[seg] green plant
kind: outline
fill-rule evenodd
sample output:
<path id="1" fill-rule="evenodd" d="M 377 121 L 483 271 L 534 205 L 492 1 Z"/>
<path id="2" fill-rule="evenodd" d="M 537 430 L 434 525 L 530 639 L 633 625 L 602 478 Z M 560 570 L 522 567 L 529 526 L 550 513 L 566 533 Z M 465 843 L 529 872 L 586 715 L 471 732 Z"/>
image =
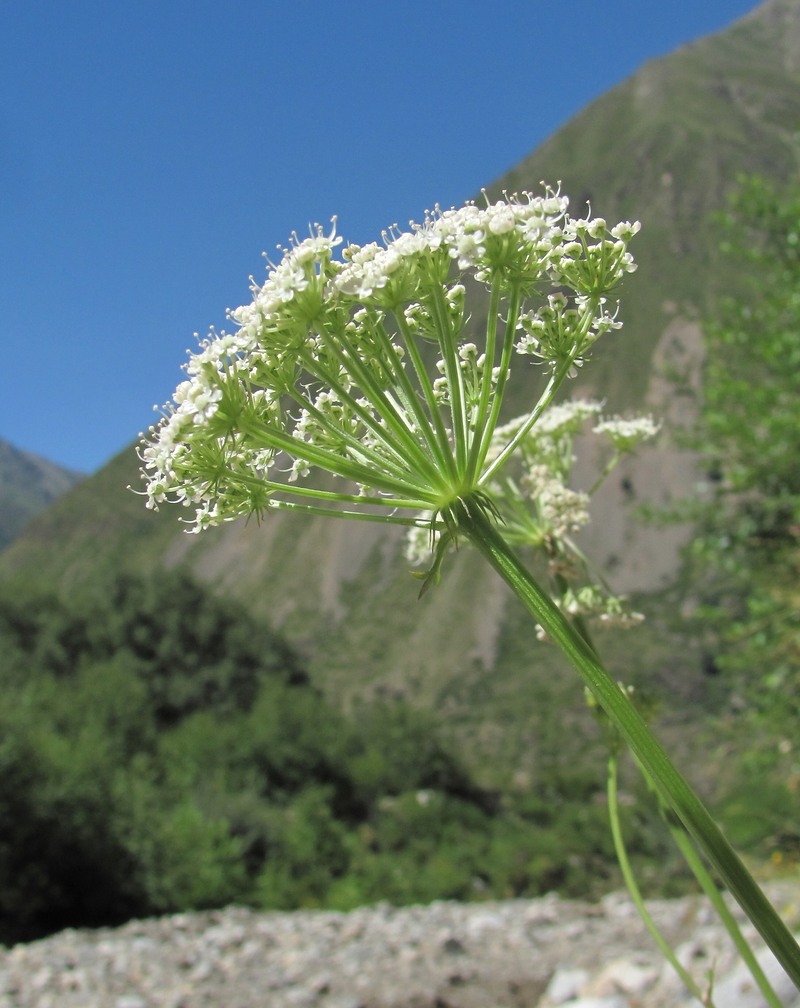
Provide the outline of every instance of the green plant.
<path id="1" fill-rule="evenodd" d="M 591 354 L 598 338 L 621 326 L 610 298 L 623 277 L 635 269 L 627 246 L 639 224 L 622 223 L 610 229 L 603 219 L 570 219 L 564 197 L 551 192 L 436 213 L 407 233 L 388 235 L 384 246 L 345 247 L 341 261 L 333 257 L 340 239 L 319 229 L 303 242 L 295 241 L 247 305 L 232 313 L 239 331 L 210 338 L 188 362 L 188 378 L 175 392 L 175 403 L 140 448 L 150 507 L 171 499 L 195 508 L 194 531 L 247 514 L 262 518 L 275 508 L 403 525 L 428 534 L 434 549 L 423 591 L 437 581 L 449 549 L 468 541 L 511 588 L 544 634 L 561 648 L 635 757 L 666 807 L 677 815 L 799 987 L 800 948 L 683 776 L 679 774 L 626 694 L 606 670 L 585 632 L 585 616 L 598 610 L 607 617 L 623 612 L 620 602 L 589 583 L 584 589 L 588 605 L 566 583 L 566 571 L 555 569 L 556 600 L 543 590 L 512 548 L 520 520 L 516 497 L 532 496 L 541 506 L 536 529 L 557 565 L 570 553 L 569 533 L 583 521 L 583 502 L 559 480 L 558 460 L 509 484 L 506 475 L 546 419 L 561 385 Z M 519 357 L 534 361 L 546 374 L 545 387 L 523 418 L 501 425 L 503 399 Z M 480 348 L 463 337 L 472 295 L 484 291 L 488 302 L 485 337 Z M 612 437 L 624 442 L 630 430 L 620 421 L 611 426 Z"/>

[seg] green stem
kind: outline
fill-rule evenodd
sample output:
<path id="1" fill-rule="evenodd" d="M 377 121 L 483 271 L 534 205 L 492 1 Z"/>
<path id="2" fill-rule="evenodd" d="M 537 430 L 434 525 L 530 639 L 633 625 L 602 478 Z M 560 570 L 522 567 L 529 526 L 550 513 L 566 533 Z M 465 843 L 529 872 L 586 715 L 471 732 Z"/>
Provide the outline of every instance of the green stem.
<path id="1" fill-rule="evenodd" d="M 386 360 L 391 363 L 391 371 L 395 380 L 395 392 L 406 410 L 414 417 L 419 438 L 423 440 L 436 468 L 440 473 L 448 470 L 448 466 L 452 464 L 452 457 L 446 435 L 443 441 L 437 439 L 437 433 L 434 417 L 427 414 L 424 407 L 432 408 L 437 418 L 439 412 L 432 395 L 431 383 L 426 373 L 421 379 L 417 370 L 418 383 L 431 395 L 430 401 L 425 394 L 421 396 L 410 380 L 398 351 L 382 324 L 378 323 L 373 328 L 376 339 L 381 343 Z M 394 315 L 395 319 L 401 318 L 403 313 L 399 311 Z"/>
<path id="2" fill-rule="evenodd" d="M 800 990 L 800 947 L 688 783 L 676 769 L 629 699 L 602 665 L 592 649 L 570 624 L 508 546 L 477 500 L 469 496 L 458 500 L 452 507 L 453 516 L 459 528 L 510 587 L 555 643 L 559 645 L 650 777 L 666 806 L 674 811 L 795 984 Z"/>
<path id="3" fill-rule="evenodd" d="M 419 387 L 424 397 L 425 402 L 435 433 L 434 439 L 439 447 L 436 456 L 441 462 L 443 471 L 447 472 L 450 479 L 455 480 L 458 475 L 447 432 L 441 417 L 440 410 L 433 393 L 432 383 L 419 350 L 416 339 L 402 311 L 397 310 L 394 316 L 416 374 Z"/>
<path id="4" fill-rule="evenodd" d="M 692 995 L 707 1008 L 714 1008 L 710 996 L 704 995 L 692 977 L 679 961 L 672 947 L 661 933 L 646 906 L 637 883 L 628 857 L 621 826 L 618 803 L 618 757 L 612 753 L 608 762 L 607 790 L 609 819 L 616 856 L 627 888 L 633 902 L 643 922 L 661 951 Z"/>
<path id="5" fill-rule="evenodd" d="M 402 479 L 390 477 L 377 466 L 370 467 L 366 460 L 362 463 L 292 436 L 276 426 L 251 423 L 244 418 L 240 420 L 240 430 L 247 434 L 252 443 L 272 450 L 283 451 L 291 457 L 301 459 L 309 464 L 356 483 L 374 487 L 382 491 L 416 501 L 426 496 L 422 488 Z M 436 499 L 431 489 L 431 506 L 436 507 Z"/>
<path id="6" fill-rule="evenodd" d="M 342 519 L 354 519 L 362 521 L 401 525 L 405 527 L 419 526 L 420 522 L 418 518 L 409 516 L 400 516 L 393 513 L 367 512 L 362 507 L 357 510 L 350 510 L 335 508 L 330 508 L 319 505 L 272 498 L 266 508 L 308 514 L 312 516 L 321 516 Z M 381 503 L 380 498 L 376 503 Z"/>
<path id="7" fill-rule="evenodd" d="M 476 479 L 488 453 L 494 432 L 498 422 L 505 389 L 508 380 L 516 330 L 522 302 L 521 290 L 515 285 L 510 292 L 509 304 L 496 385 L 493 398 L 491 411 L 488 421 L 482 421 L 478 427 L 479 435 L 479 447 L 473 466 L 470 470 L 471 478 Z M 487 354 L 486 370 L 490 381 L 493 370 Z M 553 394 L 557 391 L 554 386 Z"/>
<path id="8" fill-rule="evenodd" d="M 667 810 L 666 817 L 672 837 L 695 876 L 703 891 L 710 900 L 733 942 L 770 1008 L 782 1008 L 782 1002 L 777 996 L 762 969 L 748 942 L 743 935 L 733 915 L 694 847 L 680 824 L 673 822 Z"/>
<path id="9" fill-rule="evenodd" d="M 616 451 L 615 455 L 610 459 L 587 492 L 589 497 L 593 496 L 602 483 L 606 480 L 611 473 L 616 467 L 622 458 L 624 453 L 620 451 Z"/>
<path id="10" fill-rule="evenodd" d="M 334 375 L 317 367 L 316 359 L 309 352 L 303 355 L 304 362 L 310 373 L 318 377 L 323 386 L 328 385 L 346 402 L 375 435 L 383 440 L 400 459 L 413 460 L 418 470 L 425 473 L 428 479 L 436 480 L 439 474 L 437 467 L 425 453 L 407 421 L 375 380 L 361 359 L 357 346 L 353 347 L 339 334 L 323 331 L 320 335 L 326 346 L 347 373 L 358 382 L 363 394 L 376 408 L 386 426 L 377 423 L 348 393 Z"/>
<path id="11" fill-rule="evenodd" d="M 512 455 L 521 441 L 553 400 L 559 388 L 574 363 L 570 357 L 551 377 L 545 389 L 536 405 L 525 423 L 483 473 L 480 480 L 482 486 L 488 485 L 492 478 Z"/>
<path id="12" fill-rule="evenodd" d="M 544 391 L 523 425 L 481 476 L 481 485 L 486 486 L 494 475 L 505 463 L 514 452 L 518 445 L 536 423 L 553 400 L 558 390 L 574 365 L 575 358 L 578 354 L 585 335 L 590 329 L 596 306 L 594 300 L 585 310 L 581 324 L 578 328 L 571 352 L 564 359 L 552 374 Z"/>
<path id="13" fill-rule="evenodd" d="M 432 317 L 434 321 L 449 391 L 453 446 L 458 477 L 464 480 L 469 444 L 470 426 L 467 408 L 463 374 L 459 357 L 457 335 L 453 330 L 441 286 L 433 288 L 430 304 Z"/>
<path id="14" fill-rule="evenodd" d="M 362 494 L 327 491 L 297 483 L 293 484 L 286 481 L 275 481 L 247 474 L 237 473 L 233 477 L 238 483 L 260 490 L 269 490 L 274 493 L 285 494 L 291 498 L 295 497 L 347 504 L 373 504 L 393 512 L 400 508 L 416 512 L 430 510 L 431 502 L 406 497 L 400 498 L 385 496 L 366 497 Z M 419 522 L 417 514 L 401 521 L 405 524 L 415 524 Z M 286 503 L 281 498 L 272 498 L 273 504 Z"/>
<path id="15" fill-rule="evenodd" d="M 338 396 L 343 405 L 347 406 L 366 428 L 378 437 L 386 450 L 384 454 L 378 453 L 366 445 L 364 437 L 360 439 L 348 431 L 343 424 L 332 422 L 317 408 L 310 397 L 304 397 L 294 389 L 289 393 L 300 408 L 306 410 L 315 420 L 321 428 L 329 433 L 333 441 L 339 440 L 345 448 L 349 450 L 351 458 L 359 458 L 400 478 L 407 474 L 409 453 L 407 446 L 398 445 L 367 411 L 360 408 L 355 400 L 340 386 L 334 386 L 333 381 L 329 383 Z M 431 474 L 438 472 L 431 467 Z"/>
<path id="16" fill-rule="evenodd" d="M 481 390 L 474 423 L 475 437 L 470 449 L 470 453 L 467 465 L 467 476 L 472 483 L 477 476 L 485 454 L 483 443 L 488 441 L 485 436 L 487 429 L 486 419 L 490 414 L 494 385 L 492 379 L 496 349 L 498 321 L 500 302 L 500 289 L 498 284 L 492 284 L 487 319 L 483 373 L 481 377 Z M 502 398 L 498 393 L 495 402 Z"/>
<path id="17" fill-rule="evenodd" d="M 739 953 L 762 993 L 769 1008 L 783 1008 L 715 883 L 682 826 L 670 809 L 659 799 L 659 807 L 674 841 L 703 891 L 709 899 Z M 710 994 L 703 996 L 688 973 L 678 961 L 672 949 L 658 930 L 644 903 L 628 859 L 620 822 L 618 799 L 618 760 L 619 737 L 615 731 L 608 763 L 607 788 L 610 826 L 616 854 L 626 885 L 640 916 L 663 953 L 687 987 L 700 1002 L 709 1008 L 713 1008 Z M 581 617 L 573 617 L 573 626 L 594 651 L 590 635 Z M 636 762 L 648 786 L 659 796 L 653 782 L 641 764 Z M 559 574 L 557 587 L 563 592 L 566 582 Z"/>

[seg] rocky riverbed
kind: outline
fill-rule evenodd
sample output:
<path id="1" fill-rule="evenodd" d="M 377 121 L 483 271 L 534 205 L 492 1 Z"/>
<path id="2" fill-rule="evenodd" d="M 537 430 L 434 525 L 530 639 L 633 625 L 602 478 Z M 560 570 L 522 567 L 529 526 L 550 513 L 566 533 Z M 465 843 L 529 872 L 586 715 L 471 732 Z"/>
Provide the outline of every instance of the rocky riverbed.
<path id="1" fill-rule="evenodd" d="M 694 1003 L 658 953 L 626 896 L 614 893 L 593 904 L 547 896 L 539 899 L 469 904 L 438 902 L 428 906 L 400 908 L 379 905 L 344 913 L 317 911 L 267 913 L 235 908 L 131 922 L 117 929 L 61 932 L 46 939 L 0 951 L 0 1008 L 554 1008 L 673 1008 Z M 648 904 L 655 919 L 701 986 L 713 969 L 716 1008 L 756 1008 L 763 1003 L 748 976 L 742 974 L 726 937 L 703 898 L 688 897 Z M 800 928 L 800 880 L 769 885 L 769 894 L 790 924 Z M 800 998 L 770 956 L 763 957 L 785 1006 L 800 1008 Z"/>

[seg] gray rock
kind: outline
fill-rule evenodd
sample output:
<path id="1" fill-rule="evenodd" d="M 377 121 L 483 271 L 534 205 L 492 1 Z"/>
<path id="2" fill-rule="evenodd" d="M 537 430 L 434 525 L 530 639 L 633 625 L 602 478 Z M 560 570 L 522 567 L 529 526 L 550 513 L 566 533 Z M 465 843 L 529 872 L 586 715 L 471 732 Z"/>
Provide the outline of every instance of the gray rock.
<path id="1" fill-rule="evenodd" d="M 550 980 L 541 1003 L 542 1008 L 553 1006 L 559 1006 L 574 1000 L 578 996 L 581 989 L 589 981 L 590 975 L 587 970 L 567 967 L 557 969 Z"/>

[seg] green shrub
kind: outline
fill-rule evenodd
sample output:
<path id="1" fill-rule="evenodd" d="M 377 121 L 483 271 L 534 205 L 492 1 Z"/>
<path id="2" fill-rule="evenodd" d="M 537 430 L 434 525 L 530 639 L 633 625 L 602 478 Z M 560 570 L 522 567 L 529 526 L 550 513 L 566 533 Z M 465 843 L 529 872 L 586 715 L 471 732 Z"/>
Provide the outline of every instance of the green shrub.
<path id="1" fill-rule="evenodd" d="M 121 580 L 90 597 L 62 600 L 30 592 L 0 593 L 0 685 L 7 700 L 0 724 L 0 941 L 34 937 L 62 927 L 120 923 L 128 917 L 243 902 L 265 907 L 331 906 L 345 908 L 382 899 L 402 903 L 533 894 L 556 885 L 573 892 L 606 874 L 611 854 L 593 772 L 560 775 L 547 766 L 548 787 L 504 800 L 477 787 L 461 760 L 446 746 L 432 716 L 400 703 L 363 704 L 350 715 L 337 711 L 310 685 L 299 662 L 280 639 L 179 575 Z"/>

